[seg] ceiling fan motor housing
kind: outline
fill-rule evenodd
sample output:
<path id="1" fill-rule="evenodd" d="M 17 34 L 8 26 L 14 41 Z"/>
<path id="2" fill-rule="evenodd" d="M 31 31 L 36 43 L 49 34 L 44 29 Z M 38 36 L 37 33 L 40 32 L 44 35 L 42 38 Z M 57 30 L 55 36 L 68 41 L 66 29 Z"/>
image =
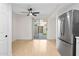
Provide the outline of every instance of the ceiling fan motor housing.
<path id="1" fill-rule="evenodd" d="M 29 8 L 28 11 L 32 11 L 32 8 Z"/>

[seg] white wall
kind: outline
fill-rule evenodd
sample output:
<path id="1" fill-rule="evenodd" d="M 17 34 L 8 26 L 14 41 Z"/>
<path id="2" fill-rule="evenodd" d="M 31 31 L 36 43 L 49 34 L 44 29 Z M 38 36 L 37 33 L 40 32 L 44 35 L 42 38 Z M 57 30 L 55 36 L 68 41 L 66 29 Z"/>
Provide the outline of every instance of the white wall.
<path id="1" fill-rule="evenodd" d="M 25 15 L 19 15 L 13 14 L 13 41 L 17 39 L 32 39 L 32 21 L 31 17 L 29 17 Z M 48 26 L 47 24 L 48 30 L 47 39 L 56 39 L 56 18 L 52 16 L 49 18 L 48 19 Z"/>
<path id="2" fill-rule="evenodd" d="M 48 33 L 47 31 L 48 35 L 47 33 L 47 39 L 56 39 L 56 18 L 52 16 L 48 18 Z"/>
<path id="3" fill-rule="evenodd" d="M 32 21 L 31 17 L 29 17 L 25 15 L 19 15 L 13 14 L 13 41 L 17 39 L 32 39 Z M 48 30 L 47 39 L 56 39 L 56 21 L 55 17 L 51 16 L 52 17 L 48 18 L 48 26 L 47 24 Z"/>
<path id="4" fill-rule="evenodd" d="M 12 9 L 10 4 L 6 4 L 5 2 L 5 4 L 3 3 L 1 4 L 0 2 L 0 55 L 11 55 L 12 53 Z M 8 37 L 5 37 L 5 35 L 8 35 Z"/>
<path id="5" fill-rule="evenodd" d="M 14 31 L 13 35 L 14 39 L 13 37 L 14 41 L 16 39 L 23 39 L 27 40 L 32 39 L 32 20 L 30 16 L 24 15 L 18 15 L 14 14 L 13 19 L 13 23 L 14 21 L 13 26 L 13 33 Z"/>

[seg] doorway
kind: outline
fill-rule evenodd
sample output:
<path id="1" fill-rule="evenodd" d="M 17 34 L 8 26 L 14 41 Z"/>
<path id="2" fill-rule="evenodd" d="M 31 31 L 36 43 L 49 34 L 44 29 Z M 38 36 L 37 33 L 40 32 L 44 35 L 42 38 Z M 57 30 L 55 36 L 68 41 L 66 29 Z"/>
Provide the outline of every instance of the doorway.
<path id="1" fill-rule="evenodd" d="M 37 19 L 33 19 L 32 23 L 33 27 L 32 25 L 33 29 L 32 31 L 33 33 L 33 39 L 47 39 L 47 21 L 45 20 Z"/>

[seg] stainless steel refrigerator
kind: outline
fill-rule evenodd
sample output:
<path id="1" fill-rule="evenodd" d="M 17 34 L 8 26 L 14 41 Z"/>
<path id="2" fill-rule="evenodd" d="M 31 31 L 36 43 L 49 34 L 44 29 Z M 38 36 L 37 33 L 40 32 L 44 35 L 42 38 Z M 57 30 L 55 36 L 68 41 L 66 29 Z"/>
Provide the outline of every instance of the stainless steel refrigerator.
<path id="1" fill-rule="evenodd" d="M 58 17 L 60 19 L 58 19 L 60 22 L 60 37 L 58 37 L 59 43 L 58 42 L 59 47 L 58 45 L 58 50 L 60 54 L 60 55 L 65 56 L 75 56 L 76 54 L 76 38 L 74 37 L 79 36 L 79 10 L 71 10 L 63 14 Z"/>

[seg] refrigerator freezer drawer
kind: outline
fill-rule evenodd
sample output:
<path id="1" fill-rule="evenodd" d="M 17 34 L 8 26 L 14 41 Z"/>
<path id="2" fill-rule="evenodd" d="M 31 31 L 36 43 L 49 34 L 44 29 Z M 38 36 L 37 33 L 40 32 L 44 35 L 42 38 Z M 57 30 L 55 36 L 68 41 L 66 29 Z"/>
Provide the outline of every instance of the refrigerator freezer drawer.
<path id="1" fill-rule="evenodd" d="M 68 44 L 60 40 L 59 41 L 59 45 L 58 50 L 60 54 L 60 55 L 65 56 L 73 56 L 73 45 Z"/>

